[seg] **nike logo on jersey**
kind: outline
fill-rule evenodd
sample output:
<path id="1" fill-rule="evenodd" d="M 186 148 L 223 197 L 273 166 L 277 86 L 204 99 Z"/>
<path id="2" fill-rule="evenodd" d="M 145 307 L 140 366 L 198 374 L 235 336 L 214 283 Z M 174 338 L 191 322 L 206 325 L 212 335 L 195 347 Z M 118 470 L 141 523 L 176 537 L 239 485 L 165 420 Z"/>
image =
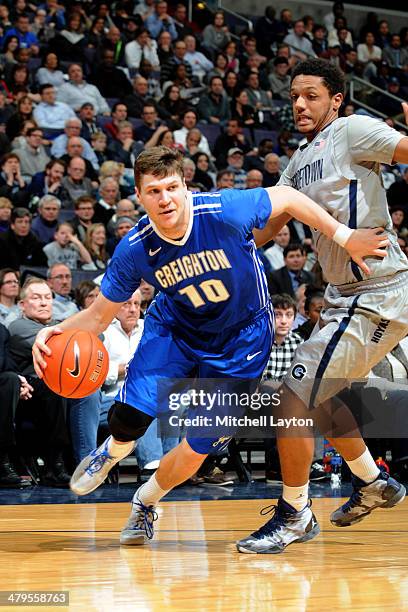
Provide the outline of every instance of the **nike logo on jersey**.
<path id="1" fill-rule="evenodd" d="M 149 256 L 153 256 L 157 254 L 161 249 L 162 247 L 157 248 L 159 249 L 154 250 L 150 249 L 149 252 Z"/>
<path id="2" fill-rule="evenodd" d="M 253 354 L 248 354 L 246 358 L 248 362 L 254 358 L 258 355 L 262 353 L 262 351 L 259 351 Z"/>
<path id="3" fill-rule="evenodd" d="M 67 368 L 67 372 L 73 377 L 78 377 L 80 373 L 80 350 L 77 341 L 74 341 L 74 348 L 73 346 L 74 354 L 74 368 L 75 369 L 71 370 Z"/>

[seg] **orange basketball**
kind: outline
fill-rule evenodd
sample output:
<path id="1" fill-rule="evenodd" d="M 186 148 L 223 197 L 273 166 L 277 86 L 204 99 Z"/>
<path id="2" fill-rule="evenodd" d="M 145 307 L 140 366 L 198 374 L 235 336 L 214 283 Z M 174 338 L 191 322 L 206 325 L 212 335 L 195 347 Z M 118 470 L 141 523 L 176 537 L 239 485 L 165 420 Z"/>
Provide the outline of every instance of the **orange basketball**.
<path id="1" fill-rule="evenodd" d="M 48 365 L 44 371 L 44 381 L 51 390 L 60 395 L 67 398 L 81 398 L 90 395 L 102 385 L 108 372 L 109 362 L 109 356 L 101 340 L 92 332 L 80 330 L 68 330 L 60 334 L 51 336 L 47 342 L 52 351 L 50 356 L 43 355 Z"/>

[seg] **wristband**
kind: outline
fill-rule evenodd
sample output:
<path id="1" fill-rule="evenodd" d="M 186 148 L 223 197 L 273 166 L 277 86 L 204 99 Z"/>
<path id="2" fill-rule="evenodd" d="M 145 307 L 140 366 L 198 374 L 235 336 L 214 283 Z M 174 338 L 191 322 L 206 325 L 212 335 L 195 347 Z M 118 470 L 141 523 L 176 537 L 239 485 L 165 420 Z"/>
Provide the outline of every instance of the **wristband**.
<path id="1" fill-rule="evenodd" d="M 333 236 L 332 240 L 344 248 L 347 242 L 354 230 L 350 228 L 343 224 L 339 224 L 339 225 Z"/>

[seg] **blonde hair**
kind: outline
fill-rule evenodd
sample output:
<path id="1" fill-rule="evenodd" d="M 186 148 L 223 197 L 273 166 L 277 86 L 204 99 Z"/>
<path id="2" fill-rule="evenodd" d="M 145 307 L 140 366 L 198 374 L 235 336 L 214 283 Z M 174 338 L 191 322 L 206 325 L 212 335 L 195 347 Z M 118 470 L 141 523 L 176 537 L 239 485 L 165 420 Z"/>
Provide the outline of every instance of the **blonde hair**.
<path id="1" fill-rule="evenodd" d="M 84 241 L 84 245 L 92 257 L 100 260 L 106 262 L 108 258 L 105 245 L 103 245 L 99 248 L 99 252 L 95 250 L 92 244 L 92 238 L 94 233 L 97 229 L 102 228 L 105 230 L 105 236 L 106 234 L 106 229 L 103 223 L 93 223 L 87 228 L 86 232 L 86 236 Z"/>
<path id="2" fill-rule="evenodd" d="M 116 173 L 123 174 L 124 164 L 118 162 L 112 161 L 105 161 L 100 168 L 99 177 L 100 181 L 108 177 L 112 177 Z"/>
<path id="3" fill-rule="evenodd" d="M 13 206 L 11 202 L 8 198 L 4 197 L 0 197 L 0 209 L 7 208 L 11 210 L 13 209 Z"/>

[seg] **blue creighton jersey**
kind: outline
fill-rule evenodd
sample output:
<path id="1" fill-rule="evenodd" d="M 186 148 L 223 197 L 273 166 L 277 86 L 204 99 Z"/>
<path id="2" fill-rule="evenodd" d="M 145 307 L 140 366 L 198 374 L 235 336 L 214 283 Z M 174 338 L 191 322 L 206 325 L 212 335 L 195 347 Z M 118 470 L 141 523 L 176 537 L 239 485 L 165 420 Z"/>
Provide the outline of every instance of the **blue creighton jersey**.
<path id="1" fill-rule="evenodd" d="M 164 237 L 146 215 L 122 240 L 117 248 L 105 274 L 101 288 L 103 295 L 113 302 L 125 302 L 138 287 L 142 277 L 161 292 L 156 299 L 156 309 L 164 323 L 175 329 L 176 333 L 200 344 L 210 335 L 218 335 L 245 326 L 268 304 L 269 298 L 263 266 L 258 256 L 252 233 L 253 228 L 263 228 L 271 213 L 271 204 L 267 191 L 261 188 L 246 191 L 224 190 L 219 193 L 188 194 L 188 205 L 190 209 L 189 223 L 185 236 L 180 240 L 174 240 Z"/>

